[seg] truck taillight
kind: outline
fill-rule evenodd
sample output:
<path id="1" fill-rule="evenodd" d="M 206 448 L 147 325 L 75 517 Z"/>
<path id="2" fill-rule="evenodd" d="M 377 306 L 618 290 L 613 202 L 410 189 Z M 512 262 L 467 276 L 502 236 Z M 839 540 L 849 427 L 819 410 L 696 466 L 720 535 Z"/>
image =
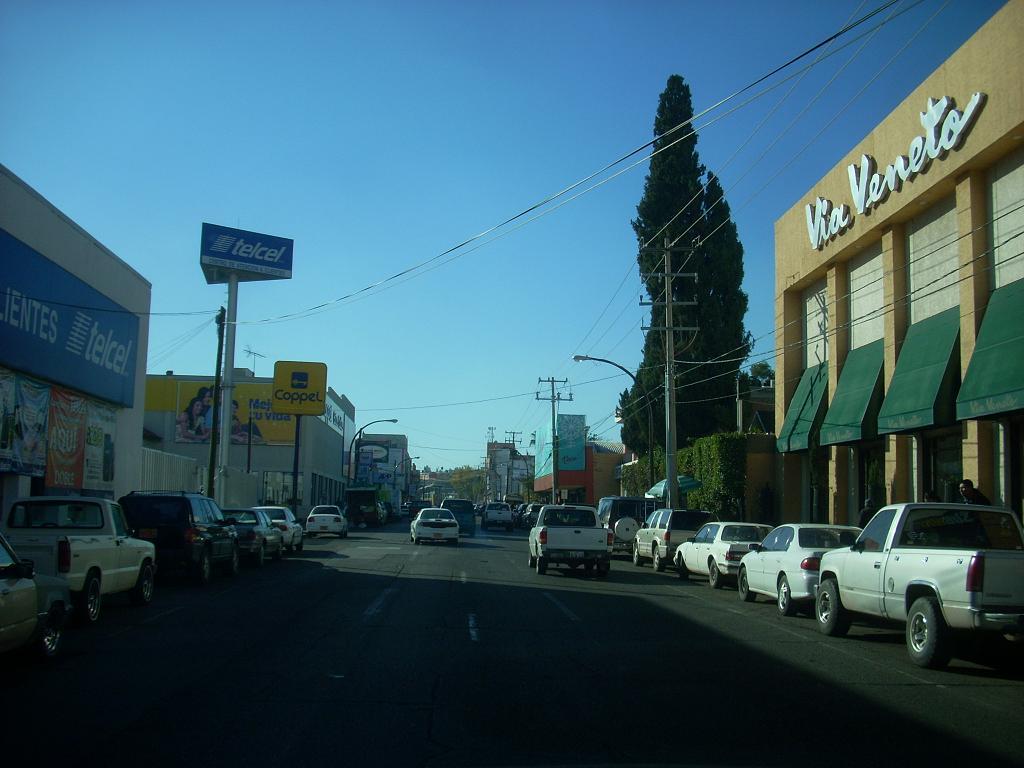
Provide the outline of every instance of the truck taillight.
<path id="1" fill-rule="evenodd" d="M 802 570 L 818 571 L 820 568 L 820 557 L 807 557 L 802 560 L 800 566 Z"/>
<path id="2" fill-rule="evenodd" d="M 613 530 L 608 529 L 607 534 L 607 546 L 611 547 L 614 545 L 615 535 Z"/>
<path id="3" fill-rule="evenodd" d="M 185 542 L 190 544 L 194 542 L 201 537 L 201 533 L 198 529 L 194 528 L 189 528 L 184 531 L 184 538 Z"/>
<path id="4" fill-rule="evenodd" d="M 68 573 L 71 568 L 71 552 L 70 543 L 67 538 L 61 538 L 58 542 L 58 572 L 63 573 Z"/>
<path id="5" fill-rule="evenodd" d="M 548 535 L 546 527 L 540 529 L 538 536 L 538 542 L 543 545 L 547 545 Z"/>
<path id="6" fill-rule="evenodd" d="M 969 592 L 983 592 L 984 580 L 984 556 L 981 554 L 975 554 L 971 558 L 967 571 L 966 582 L 966 590 Z"/>
<path id="7" fill-rule="evenodd" d="M 666 530 L 663 535 L 663 540 L 666 545 L 670 543 L 670 531 Z"/>

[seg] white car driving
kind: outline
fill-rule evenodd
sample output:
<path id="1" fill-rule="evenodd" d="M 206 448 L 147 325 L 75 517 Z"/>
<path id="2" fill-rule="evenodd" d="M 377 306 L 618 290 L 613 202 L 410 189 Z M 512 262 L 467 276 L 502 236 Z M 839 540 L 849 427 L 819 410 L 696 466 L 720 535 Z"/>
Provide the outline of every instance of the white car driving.
<path id="1" fill-rule="evenodd" d="M 677 549 L 673 560 L 680 578 L 685 580 L 692 573 L 708 575 L 710 587 L 720 589 L 725 579 L 734 579 L 737 575 L 742 558 L 749 550 L 750 544 L 762 541 L 771 530 L 770 526 L 747 523 L 716 522 L 704 525 L 695 536 L 682 543 Z"/>
<path id="2" fill-rule="evenodd" d="M 333 534 L 346 539 L 348 535 L 348 519 L 337 505 L 319 505 L 312 508 L 306 520 L 306 532 L 310 537 L 320 534 Z"/>
<path id="3" fill-rule="evenodd" d="M 792 617 L 803 603 L 812 604 L 819 579 L 820 558 L 826 551 L 854 544 L 861 531 L 858 527 L 821 524 L 787 524 L 774 529 L 761 544 L 755 546 L 742 558 L 737 582 L 740 598 L 747 602 L 753 602 L 758 594 L 774 598 L 780 615 Z"/>
<path id="4" fill-rule="evenodd" d="M 419 544 L 423 541 L 450 542 L 458 547 L 459 541 L 459 525 L 451 510 L 440 508 L 425 508 L 413 519 L 410 525 L 410 539 L 415 544 Z"/>
<path id="5" fill-rule="evenodd" d="M 253 508 L 264 511 L 270 519 L 271 523 L 282 531 L 283 544 L 288 552 L 303 551 L 303 529 L 289 508 L 281 506 L 261 506 Z"/>

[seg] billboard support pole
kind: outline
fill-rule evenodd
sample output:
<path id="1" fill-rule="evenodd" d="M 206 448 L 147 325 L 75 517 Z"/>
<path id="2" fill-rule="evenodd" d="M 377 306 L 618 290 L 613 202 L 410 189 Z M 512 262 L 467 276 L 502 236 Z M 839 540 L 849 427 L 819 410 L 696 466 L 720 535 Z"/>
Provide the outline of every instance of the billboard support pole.
<path id="1" fill-rule="evenodd" d="M 220 421 L 222 439 L 220 444 L 219 463 L 222 479 L 229 462 L 233 416 L 233 372 L 235 361 L 235 343 L 239 276 L 235 273 L 228 273 L 228 292 L 224 369 L 223 376 Z M 224 483 L 221 481 L 218 501 L 224 503 Z"/>
<path id="2" fill-rule="evenodd" d="M 218 443 L 218 405 L 220 401 L 219 391 L 221 384 L 221 371 L 224 331 L 225 309 L 221 307 L 216 318 L 218 329 L 218 336 L 215 371 L 213 406 L 214 411 L 213 415 L 211 437 L 206 494 L 209 498 L 214 498 Z"/>
<path id="3" fill-rule="evenodd" d="M 300 448 L 301 424 L 302 414 L 295 414 L 295 433 L 293 462 L 292 479 L 292 503 L 291 505 L 293 514 L 298 520 L 298 485 L 299 463 Z"/>

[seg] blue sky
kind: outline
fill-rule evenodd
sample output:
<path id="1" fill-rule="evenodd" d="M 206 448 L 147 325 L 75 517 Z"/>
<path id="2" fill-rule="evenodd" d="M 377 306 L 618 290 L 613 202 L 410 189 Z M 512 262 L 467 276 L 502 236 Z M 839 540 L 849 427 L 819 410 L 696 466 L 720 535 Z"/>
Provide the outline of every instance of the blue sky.
<path id="1" fill-rule="evenodd" d="M 324 360 L 331 385 L 355 402 L 358 423 L 396 416 L 422 466 L 480 465 L 488 427 L 529 433 L 550 417 L 548 404 L 534 400 L 538 377 L 569 378 L 574 401 L 560 406 L 564 413 L 582 413 L 603 438 L 619 438 L 611 413 L 629 379 L 605 365 L 571 362 L 576 353 L 608 358 L 634 369 L 641 359 L 643 319 L 631 221 L 642 192 L 646 162 L 519 229 L 505 228 L 461 251 L 460 258 L 302 319 L 268 323 L 267 319 L 337 299 L 428 259 L 562 189 L 649 140 L 659 95 L 671 73 L 686 78 L 697 110 L 709 107 L 883 2 L 373 2 L 71 2 L 6 0 L 0 7 L 0 161 L 151 281 L 154 313 L 210 312 L 206 315 L 152 317 L 149 372 L 212 374 L 215 350 L 213 312 L 227 300 L 225 286 L 207 286 L 197 263 L 202 221 L 294 238 L 294 279 L 241 285 L 236 365 L 247 366 L 246 346 L 262 354 L 256 373 L 268 376 L 273 359 Z M 802 76 L 700 129 L 698 147 L 703 164 L 721 176 L 746 253 L 747 327 L 759 340 L 755 354 L 773 346 L 773 222 L 1003 4 L 984 0 L 904 2 L 875 18 L 895 17 L 879 31 L 825 59 Z M 418 407 L 492 399 L 501 400 L 448 407 Z M 802 112 L 832 77 L 822 97 Z"/>

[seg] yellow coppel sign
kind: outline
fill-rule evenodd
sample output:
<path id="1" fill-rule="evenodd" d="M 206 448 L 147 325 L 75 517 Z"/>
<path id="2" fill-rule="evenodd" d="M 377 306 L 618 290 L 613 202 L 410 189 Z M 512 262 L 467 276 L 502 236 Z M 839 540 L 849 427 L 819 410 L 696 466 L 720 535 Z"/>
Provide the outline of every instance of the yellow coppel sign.
<path id="1" fill-rule="evenodd" d="M 275 364 L 272 397 L 272 410 L 277 413 L 320 416 L 325 412 L 327 392 L 327 364 L 315 362 L 278 361 Z"/>

